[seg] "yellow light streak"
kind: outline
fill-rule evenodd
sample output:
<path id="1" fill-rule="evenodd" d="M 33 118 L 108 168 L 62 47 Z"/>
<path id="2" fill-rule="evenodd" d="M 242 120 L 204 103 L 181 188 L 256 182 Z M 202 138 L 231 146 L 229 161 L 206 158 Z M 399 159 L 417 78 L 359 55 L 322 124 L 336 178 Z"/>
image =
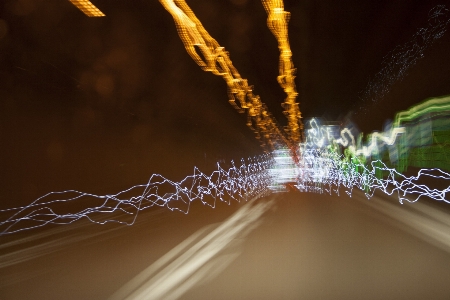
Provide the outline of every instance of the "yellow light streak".
<path id="1" fill-rule="evenodd" d="M 267 21 L 267 25 L 277 40 L 280 52 L 279 65 L 279 75 L 277 79 L 280 85 L 284 90 L 287 95 L 287 97 L 282 105 L 284 112 L 288 119 L 288 127 L 285 129 L 289 135 L 289 139 L 296 144 L 300 141 L 303 130 L 303 125 L 301 121 L 301 113 L 299 108 L 299 104 L 296 100 L 298 94 L 296 90 L 295 79 L 295 74 L 296 70 L 292 61 L 292 53 L 290 47 L 288 36 L 288 24 L 290 17 L 290 13 L 285 11 L 283 0 L 261 0 L 268 15 Z"/>
<path id="2" fill-rule="evenodd" d="M 89 1 L 87 0 L 68 0 L 73 4 L 85 14 L 89 17 L 101 17 L 106 16 L 100 10 Z"/>
<path id="3" fill-rule="evenodd" d="M 247 114 L 247 124 L 256 134 L 256 138 L 261 140 L 261 145 L 265 148 L 274 149 L 275 143 L 283 143 L 291 148 L 299 139 L 299 130 L 298 121 L 300 117 L 298 106 L 295 102 L 296 92 L 293 83 L 294 76 L 287 76 L 293 73 L 292 63 L 289 57 L 285 66 L 283 63 L 283 73 L 279 77 L 279 81 L 283 79 L 285 91 L 288 93 L 288 101 L 289 107 L 285 104 L 285 110 L 292 114 L 289 115 L 289 141 L 284 135 L 277 125 L 275 120 L 267 109 L 266 105 L 261 101 L 259 96 L 252 94 L 253 87 L 248 84 L 247 80 L 242 78 L 232 63 L 227 52 L 209 34 L 184 0 L 159 0 L 164 7 L 172 16 L 175 22 L 178 33 L 188 53 L 192 58 L 204 71 L 208 71 L 224 79 L 228 87 L 229 103 L 240 112 Z M 286 56 L 290 46 L 283 48 L 282 56 Z M 292 124 L 295 117 L 297 122 L 297 127 Z"/>

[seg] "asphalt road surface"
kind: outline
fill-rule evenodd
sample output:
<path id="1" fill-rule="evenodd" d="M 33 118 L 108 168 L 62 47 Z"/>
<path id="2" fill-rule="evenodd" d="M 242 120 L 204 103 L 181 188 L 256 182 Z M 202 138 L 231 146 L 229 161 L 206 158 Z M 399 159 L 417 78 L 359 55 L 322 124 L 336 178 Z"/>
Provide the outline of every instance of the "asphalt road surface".
<path id="1" fill-rule="evenodd" d="M 395 198 L 377 196 L 368 201 L 359 191 L 349 197 L 343 193 L 339 196 L 291 192 L 276 194 L 246 203 L 218 204 L 215 210 L 194 202 L 188 215 L 163 209 L 150 210 L 141 214 L 134 226 L 98 225 L 82 221 L 72 224 L 8 236 L 0 237 L 0 299 L 255 299 L 450 299 L 450 221 L 447 208 L 424 202 L 400 205 Z"/>

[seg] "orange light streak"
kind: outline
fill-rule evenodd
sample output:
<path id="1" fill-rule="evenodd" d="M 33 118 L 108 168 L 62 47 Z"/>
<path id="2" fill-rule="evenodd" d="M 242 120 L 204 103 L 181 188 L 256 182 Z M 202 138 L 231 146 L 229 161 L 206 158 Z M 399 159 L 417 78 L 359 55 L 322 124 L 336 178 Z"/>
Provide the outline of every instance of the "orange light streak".
<path id="1" fill-rule="evenodd" d="M 247 124 L 256 134 L 256 138 L 260 140 L 262 146 L 268 150 L 275 148 L 275 144 L 283 144 L 291 147 L 299 138 L 293 138 L 295 134 L 289 134 L 291 139 L 287 139 L 268 110 L 265 104 L 261 101 L 259 96 L 252 94 L 253 87 L 248 84 L 247 80 L 242 78 L 237 70 L 233 65 L 226 50 L 222 47 L 209 34 L 184 0 L 159 0 L 164 7 L 172 16 L 175 22 L 180 37 L 188 53 L 192 58 L 204 71 L 208 71 L 223 78 L 227 82 L 229 100 L 230 104 L 241 113 L 247 113 Z M 299 133 L 298 126 L 290 131 Z M 299 111 L 294 116 L 300 116 Z M 290 76 L 288 80 L 294 79 Z"/>
<path id="2" fill-rule="evenodd" d="M 102 12 L 94 5 L 89 1 L 87 0 L 68 0 L 73 4 L 79 9 L 86 15 L 89 17 L 102 17 L 106 15 Z"/>

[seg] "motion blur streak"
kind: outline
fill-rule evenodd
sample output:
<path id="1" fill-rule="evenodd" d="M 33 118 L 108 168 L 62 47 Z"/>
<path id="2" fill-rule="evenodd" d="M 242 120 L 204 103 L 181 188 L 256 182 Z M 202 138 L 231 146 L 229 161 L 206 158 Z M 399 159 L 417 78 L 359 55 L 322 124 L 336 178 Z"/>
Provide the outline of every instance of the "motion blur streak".
<path id="1" fill-rule="evenodd" d="M 389 199 L 384 199 L 380 197 L 375 197 L 373 201 L 367 201 L 358 193 L 354 193 L 364 203 L 372 209 L 376 210 L 387 216 L 399 222 L 398 226 L 409 233 L 449 253 L 450 253 L 450 222 L 448 217 L 448 213 L 443 212 L 425 203 L 418 202 L 411 205 L 400 207 L 389 201 Z"/>
<path id="2" fill-rule="evenodd" d="M 296 143 L 300 142 L 303 129 L 303 125 L 301 121 L 301 113 L 299 108 L 299 104 L 296 100 L 298 94 L 296 89 L 295 80 L 295 74 L 296 70 L 292 60 L 292 53 L 289 42 L 288 33 L 288 23 L 290 16 L 289 12 L 284 11 L 284 7 L 283 0 L 261 0 L 268 15 L 267 24 L 269 28 L 276 38 L 278 42 L 278 46 L 280 51 L 279 66 L 279 75 L 277 79 L 280 85 L 284 90 L 287 95 L 287 97 L 282 105 L 284 108 L 284 112 L 288 119 L 288 125 L 285 129 L 289 135 L 290 141 Z"/>
<path id="3" fill-rule="evenodd" d="M 247 165 L 243 159 L 239 168 L 232 163 L 232 167 L 225 171 L 218 163 L 217 170 L 208 176 L 201 172 L 198 168 L 194 168 L 194 174 L 189 176 L 178 182 L 172 181 L 158 174 L 153 174 L 146 185 L 137 185 L 113 195 L 106 195 L 102 196 L 71 190 L 59 192 L 51 192 L 37 199 L 27 206 L 0 210 L 0 214 L 12 214 L 4 221 L 0 222 L 0 235 L 9 234 L 16 232 L 44 226 L 48 224 L 69 224 L 83 218 L 98 224 L 104 224 L 108 222 L 115 222 L 133 226 L 140 211 L 155 206 L 166 207 L 173 211 L 189 212 L 190 202 L 200 200 L 203 204 L 214 208 L 217 200 L 230 204 L 231 199 L 238 201 L 249 199 L 257 195 L 266 195 L 270 182 L 270 176 L 267 171 L 272 161 L 270 156 L 265 155 L 248 160 Z M 87 208 L 80 209 L 80 205 L 88 205 Z M 98 205 L 93 205 L 96 201 Z M 60 204 L 65 204 L 62 208 Z"/>
<path id="4" fill-rule="evenodd" d="M 439 168 L 449 170 L 450 161 L 447 157 L 448 149 L 450 142 L 450 96 L 446 96 L 427 99 L 422 102 L 396 114 L 393 122 L 382 132 L 374 132 L 366 136 L 367 143 L 363 144 L 363 135 L 359 134 L 358 139 L 350 128 L 345 128 L 340 131 L 340 135 L 336 138 L 329 126 L 321 125 L 318 120 L 312 119 L 308 122 L 309 128 L 306 132 L 306 139 L 303 147 L 323 149 L 329 146 L 344 147 L 348 150 L 346 154 L 347 158 L 352 157 L 376 158 L 381 157 L 388 152 L 390 163 L 396 166 L 398 171 L 403 172 L 409 164 L 418 167 Z M 414 155 L 418 152 L 428 155 L 422 155 L 421 161 Z"/>
<path id="5" fill-rule="evenodd" d="M 272 178 L 271 190 L 275 192 L 286 191 L 286 184 L 294 185 L 301 191 L 311 191 L 321 193 L 338 193 L 342 187 L 350 196 L 354 188 L 364 191 L 368 199 L 372 197 L 377 190 L 389 195 L 397 195 L 400 202 L 415 202 L 423 197 L 443 202 L 450 203 L 447 194 L 450 190 L 450 160 L 448 156 L 448 146 L 450 142 L 450 96 L 429 99 L 397 114 L 393 122 L 389 123 L 383 133 L 374 132 L 368 135 L 364 145 L 362 133 L 356 139 L 353 125 L 339 130 L 339 126 L 321 125 L 315 118 L 309 121 L 304 143 L 300 144 L 298 157 L 302 157 L 298 165 L 294 164 L 287 149 L 274 152 L 274 165 L 270 171 Z M 421 168 L 414 176 L 404 175 L 409 165 Z"/>
<path id="6" fill-rule="evenodd" d="M 206 280 L 210 280 L 217 275 L 233 261 L 239 254 L 237 247 L 242 243 L 245 237 L 262 222 L 258 219 L 273 206 L 274 200 L 255 202 L 257 196 L 243 206 L 233 215 L 214 229 L 208 226 L 200 230 L 174 248 L 118 290 L 110 299 L 177 299 L 196 284 Z"/>
<path id="7" fill-rule="evenodd" d="M 106 16 L 100 10 L 89 1 L 87 0 L 68 0 L 73 4 L 85 14 L 89 17 L 101 17 Z"/>
<path id="8" fill-rule="evenodd" d="M 329 126 L 321 126 L 315 118 L 309 122 L 310 128 L 306 132 L 305 143 L 301 143 L 296 154 L 297 160 L 292 154 L 292 149 L 278 149 L 267 155 L 262 156 L 249 160 L 247 164 L 243 160 L 239 168 L 233 164 L 227 171 L 218 164 L 217 169 L 209 177 L 194 167 L 194 173 L 177 183 L 157 174 L 153 174 L 146 185 L 137 185 L 113 195 L 100 196 L 72 190 L 49 193 L 37 199 L 27 206 L 0 210 L 1 214 L 6 216 L 6 220 L 0 223 L 0 235 L 8 234 L 50 224 L 69 224 L 83 218 L 98 224 L 113 222 L 129 225 L 134 224 L 140 211 L 155 206 L 163 207 L 188 213 L 191 201 L 199 200 L 204 204 L 214 208 L 217 200 L 229 203 L 232 198 L 239 202 L 265 193 L 286 191 L 286 184 L 290 184 L 303 192 L 338 193 L 342 187 L 350 196 L 354 188 L 364 191 L 368 199 L 378 190 L 389 195 L 397 195 L 400 202 L 415 202 L 424 197 L 448 203 L 447 194 L 450 190 L 450 166 L 450 162 L 447 156 L 450 139 L 450 124 L 448 120 L 450 104 L 450 96 L 429 99 L 403 112 L 398 113 L 393 124 L 383 133 L 371 133 L 365 146 L 362 141 L 362 134 L 356 140 L 350 127 L 341 130 L 340 137 L 336 138 Z M 428 167 L 419 170 L 415 176 L 408 176 L 403 174 L 409 164 Z M 433 188 L 424 183 L 425 179 L 445 184 L 446 188 Z M 417 153 L 429 153 L 418 157 Z"/>
<path id="9" fill-rule="evenodd" d="M 232 63 L 227 52 L 209 34 L 184 0 L 159 0 L 165 9 L 171 14 L 175 22 L 180 37 L 188 53 L 197 64 L 203 69 L 221 77 L 226 81 L 228 88 L 229 101 L 240 113 L 247 112 L 247 124 L 256 134 L 256 138 L 260 140 L 263 147 L 270 150 L 274 150 L 279 143 L 291 147 L 295 146 L 300 141 L 301 116 L 296 99 L 297 94 L 293 74 L 295 72 L 291 58 L 291 52 L 287 37 L 287 22 L 289 14 L 283 10 L 283 1 L 262 1 L 269 15 L 267 23 L 279 42 L 280 52 L 280 73 L 278 80 L 288 96 L 284 104 L 285 112 L 288 117 L 288 126 L 289 140 L 285 136 L 283 131 L 279 129 L 276 121 L 268 110 L 265 104 L 261 101 L 259 96 L 253 94 L 253 87 L 248 85 L 247 80 L 242 78 Z"/>
<path id="10" fill-rule="evenodd" d="M 308 192 L 329 193 L 337 192 L 337 195 L 342 187 L 349 196 L 354 188 L 364 191 L 367 198 L 371 198 L 377 190 L 389 195 L 397 195 L 400 203 L 407 202 L 415 202 L 424 197 L 428 197 L 434 200 L 450 203 L 446 196 L 450 189 L 450 174 L 439 169 L 422 169 L 418 171 L 417 176 L 407 176 L 388 166 L 380 160 L 372 161 L 370 164 L 366 165 L 356 160 L 347 161 L 343 156 L 332 152 L 313 150 L 308 150 L 303 153 L 302 166 L 299 171 L 298 180 L 296 186 L 300 191 Z M 420 182 L 427 179 L 431 179 L 447 183 L 447 187 L 442 189 L 436 188 L 432 188 Z"/>
<path id="11" fill-rule="evenodd" d="M 438 5 L 429 11 L 427 26 L 419 29 L 407 43 L 397 47 L 387 55 L 385 59 L 382 63 L 383 67 L 372 79 L 368 84 L 361 98 L 362 103 L 369 101 L 377 102 L 388 94 L 394 84 L 400 81 L 406 76 L 409 69 L 415 65 L 418 61 L 424 57 L 425 50 L 431 46 L 444 35 L 450 22 L 449 9 L 444 5 Z M 367 108 L 360 107 L 360 109 L 366 113 L 371 113 Z"/>
<path id="12" fill-rule="evenodd" d="M 58 227 L 54 228 L 22 238 L 11 241 L 0 245 L 0 253 L 6 253 L 1 255 L 0 256 L 0 269 L 17 264 L 29 261 L 39 257 L 47 255 L 58 251 L 62 249 L 73 245 L 79 242 L 94 238 L 98 241 L 102 235 L 113 235 L 120 227 L 105 230 L 101 230 L 97 232 L 90 230 L 84 230 L 92 223 L 88 222 L 77 222 L 68 227 Z M 0 283 L 0 287 L 5 285 L 14 281 L 12 278 L 1 278 Z M 137 220 L 134 226 L 138 226 L 145 220 Z M 150 216 L 155 217 L 156 212 Z M 10 250 L 19 248 L 19 250 Z M 16 278 L 15 280 L 19 280 L 21 278 Z M 27 245 L 35 245 L 30 247 Z M 83 232 L 83 234 L 78 233 Z"/>

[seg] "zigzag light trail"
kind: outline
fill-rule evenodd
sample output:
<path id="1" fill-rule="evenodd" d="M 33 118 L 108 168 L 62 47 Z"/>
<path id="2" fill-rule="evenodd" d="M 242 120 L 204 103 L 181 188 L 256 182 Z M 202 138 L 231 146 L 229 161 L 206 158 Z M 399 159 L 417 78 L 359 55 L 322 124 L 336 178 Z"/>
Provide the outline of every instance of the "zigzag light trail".
<path id="1" fill-rule="evenodd" d="M 448 167 L 447 148 L 448 138 L 447 134 L 450 127 L 448 119 L 450 96 L 429 99 L 397 114 L 391 127 L 383 133 L 375 132 L 366 136 L 367 144 L 364 145 L 362 133 L 356 140 L 355 135 L 350 128 L 343 128 L 336 138 L 330 131 L 330 126 L 322 125 L 315 119 L 309 121 L 309 128 L 306 132 L 306 142 L 300 146 L 301 167 L 296 168 L 292 161 L 285 163 L 284 170 L 296 174 L 295 178 L 287 176 L 282 179 L 274 180 L 279 183 L 296 181 L 297 188 L 301 191 L 327 192 L 339 194 L 339 188 L 344 188 L 347 194 L 351 195 L 354 188 L 364 191 L 367 198 L 371 198 L 377 190 L 389 195 L 396 194 L 400 202 L 416 202 L 422 197 L 427 197 L 437 201 L 450 202 L 446 194 L 450 191 L 450 176 Z M 411 164 L 427 164 L 431 168 L 421 168 L 415 176 L 407 176 L 402 173 Z M 422 182 L 425 177 L 436 181 L 445 182 L 446 188 L 438 189 L 429 187 Z M 415 162 L 416 158 L 410 154 L 417 150 L 435 152 L 424 159 L 428 160 Z M 282 174 L 275 169 L 273 174 L 283 178 Z M 388 156 L 386 160 L 379 159 Z M 278 156 L 287 154 L 282 152 Z"/>
<path id="2" fill-rule="evenodd" d="M 287 35 L 287 24 L 290 14 L 284 11 L 282 1 L 262 1 L 268 14 L 268 24 L 278 41 L 281 54 L 278 81 L 288 95 L 283 106 L 288 117 L 287 138 L 282 132 L 264 105 L 233 66 L 227 54 L 207 32 L 184 1 L 159 0 L 173 16 L 183 42 L 189 54 L 203 69 L 225 78 L 229 92 L 229 101 L 237 110 L 247 113 L 248 125 L 253 128 L 263 145 L 277 150 L 270 153 L 247 161 L 242 160 L 240 165 L 225 169 L 217 163 L 217 169 L 208 176 L 195 167 L 194 173 L 177 182 L 158 174 L 151 175 L 147 184 L 136 185 L 112 195 L 99 195 L 73 190 L 48 193 L 25 206 L 2 209 L 0 213 L 6 216 L 0 223 L 0 235 L 11 234 L 51 224 L 70 224 L 83 218 L 98 224 L 114 222 L 126 225 L 134 225 L 140 211 L 154 207 L 165 207 L 172 211 L 189 212 L 191 201 L 197 201 L 214 208 L 218 200 L 230 204 L 232 200 L 238 202 L 280 191 L 286 191 L 286 185 L 293 185 L 301 192 L 338 193 L 343 189 L 350 197 L 354 189 L 362 190 L 369 199 L 378 190 L 388 195 L 396 194 L 400 203 L 418 201 L 422 196 L 450 204 L 447 194 L 450 190 L 450 184 L 444 189 L 431 188 L 420 182 L 425 178 L 450 182 L 450 174 L 434 161 L 428 164 L 435 164 L 436 168 L 422 168 L 415 177 L 402 174 L 410 160 L 408 155 L 417 149 L 438 149 L 440 154 L 446 153 L 447 140 L 442 144 L 440 139 L 450 128 L 445 120 L 448 116 L 450 97 L 430 99 L 397 115 L 393 126 L 383 133 L 375 132 L 368 136 L 366 145 L 348 128 L 343 128 L 337 138 L 332 137 L 327 128 L 320 126 L 316 120 L 310 121 L 310 129 L 302 132 L 301 114 L 295 101 L 297 94 L 294 81 L 294 71 Z M 437 130 L 423 133 L 416 130 L 419 126 L 430 127 L 435 122 Z M 378 157 L 385 151 L 389 152 L 389 164 Z M 207 61 L 200 58 L 194 47 L 199 47 Z M 434 137 L 438 145 L 428 143 Z M 440 35 L 446 29 L 439 25 Z M 302 134 L 305 142 L 299 143 Z M 97 205 L 88 203 L 94 201 Z"/>
<path id="3" fill-rule="evenodd" d="M 217 170 L 208 176 L 195 167 L 193 175 L 188 176 L 178 182 L 172 181 L 158 174 L 153 174 L 147 184 L 137 185 L 112 195 L 98 195 L 72 190 L 57 192 L 52 192 L 40 197 L 27 206 L 0 210 L 2 214 L 12 214 L 4 221 L 0 222 L 1 235 L 8 234 L 52 224 L 70 224 L 82 218 L 86 218 L 92 222 L 99 224 L 104 224 L 108 222 L 115 222 L 128 225 L 133 225 L 140 211 L 153 207 L 166 207 L 172 211 L 189 212 L 190 202 L 197 200 L 213 208 L 218 200 L 230 204 L 231 200 L 240 201 L 259 195 L 267 194 L 270 178 L 267 170 L 271 162 L 270 156 L 265 155 L 254 159 L 250 159 L 246 165 L 243 159 L 242 164 L 238 167 L 234 165 L 226 171 L 217 163 Z M 58 213 L 61 208 L 57 205 L 64 204 L 66 208 L 75 204 L 79 205 L 94 200 L 102 201 L 99 205 L 64 213 Z M 98 220 L 100 215 L 107 214 L 107 220 Z M 130 220 L 122 220 L 128 216 Z"/>
<path id="4" fill-rule="evenodd" d="M 289 162 L 289 151 L 278 150 L 273 157 L 268 155 L 257 158 L 247 164 L 243 161 L 239 167 L 234 166 L 225 171 L 218 163 L 217 170 L 208 176 L 196 168 L 193 174 L 178 182 L 174 182 L 158 174 L 153 174 L 147 184 L 137 185 L 113 195 L 96 195 L 72 190 L 49 193 L 37 199 L 27 206 L 0 210 L 2 214 L 9 213 L 10 217 L 0 223 L 2 235 L 40 227 L 50 224 L 69 224 L 84 218 L 98 224 L 113 222 L 129 225 L 133 225 L 140 211 L 153 207 L 165 207 L 172 211 L 188 213 L 191 201 L 200 201 L 204 204 L 214 208 L 218 200 L 230 204 L 232 200 L 240 202 L 255 196 L 265 196 L 272 191 L 276 192 L 278 187 L 294 180 L 297 188 L 300 192 L 338 193 L 342 187 L 350 197 L 354 188 L 362 190 L 368 198 L 372 197 L 377 189 L 389 195 L 397 194 L 400 203 L 417 201 L 422 197 L 428 197 L 435 200 L 450 203 L 446 196 L 450 190 L 450 186 L 442 190 L 430 188 L 417 182 L 422 178 L 429 177 L 450 182 L 450 174 L 439 169 L 421 169 L 416 176 L 407 177 L 380 161 L 374 161 L 368 166 L 355 160 L 346 160 L 344 156 L 326 150 L 314 149 L 306 149 L 301 155 L 300 167 L 293 163 L 292 158 L 290 165 L 279 161 L 279 157 L 287 157 Z M 65 213 L 58 213 L 58 204 L 72 205 L 76 202 L 82 202 L 87 199 L 104 201 L 99 205 Z M 379 172 L 389 173 L 385 178 L 380 178 Z M 98 215 L 104 215 L 105 219 L 101 219 Z M 127 216 L 130 220 L 124 220 Z"/>
<path id="5" fill-rule="evenodd" d="M 331 152 L 314 149 L 314 150 L 305 150 L 302 162 L 303 164 L 299 171 L 299 176 L 295 186 L 301 191 L 308 192 L 328 193 L 332 195 L 333 191 L 339 195 L 340 188 L 343 188 L 347 194 L 351 196 L 353 189 L 358 189 L 365 192 L 367 198 L 372 198 L 377 190 L 389 195 L 397 195 L 399 202 L 416 202 L 422 197 L 428 197 L 434 200 L 450 203 L 446 193 L 450 192 L 450 173 L 444 171 L 437 168 L 431 169 L 421 169 L 416 176 L 407 176 L 388 166 L 380 160 L 372 161 L 369 166 L 361 163 L 356 160 L 347 161 L 343 156 Z M 438 180 L 444 180 L 449 182 L 449 186 L 444 189 L 434 189 L 418 182 L 425 177 L 429 177 Z M 381 177 L 381 173 L 387 173 L 389 175 Z"/>

